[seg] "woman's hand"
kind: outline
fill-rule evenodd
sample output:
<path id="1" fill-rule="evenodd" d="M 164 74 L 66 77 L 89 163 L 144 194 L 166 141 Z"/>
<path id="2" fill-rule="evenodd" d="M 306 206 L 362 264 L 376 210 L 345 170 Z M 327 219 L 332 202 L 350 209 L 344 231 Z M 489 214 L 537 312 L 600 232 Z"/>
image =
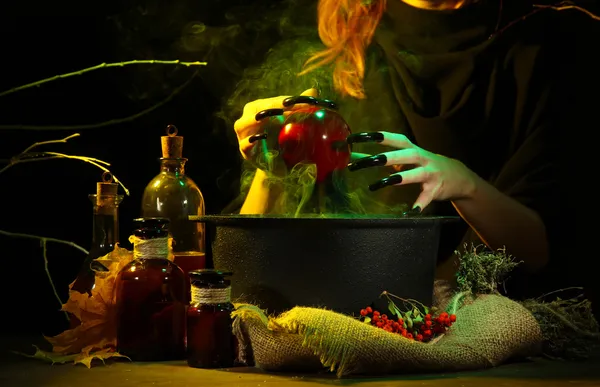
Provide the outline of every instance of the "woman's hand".
<path id="1" fill-rule="evenodd" d="M 394 166 L 401 171 L 370 185 L 369 189 L 373 191 L 392 185 L 402 185 L 420 183 L 422 187 L 422 191 L 412 207 L 416 211 L 421 211 L 433 201 L 442 200 L 455 200 L 468 198 L 473 196 L 480 178 L 460 161 L 430 152 L 414 145 L 405 135 L 385 132 L 376 132 L 374 133 L 359 133 L 349 136 L 348 141 L 350 143 L 373 141 L 399 149 L 397 150 L 359 159 L 349 164 L 349 170 L 354 171 L 364 168 L 378 166 Z M 408 166 L 415 166 L 411 169 L 404 169 Z"/>
<path id="2" fill-rule="evenodd" d="M 303 105 L 295 105 L 288 108 L 284 108 L 283 103 L 284 100 L 290 96 L 280 96 L 271 98 L 257 100 L 247 103 L 244 107 L 242 116 L 235 122 L 234 127 L 238 140 L 240 152 L 245 159 L 250 159 L 253 148 L 256 143 L 249 141 L 251 137 L 262 132 L 262 122 L 258 122 L 255 118 L 256 114 L 264 110 L 271 109 L 284 109 L 284 115 L 291 113 L 295 109 Z M 305 96 L 318 97 L 318 91 L 315 88 L 304 91 L 301 95 Z"/>

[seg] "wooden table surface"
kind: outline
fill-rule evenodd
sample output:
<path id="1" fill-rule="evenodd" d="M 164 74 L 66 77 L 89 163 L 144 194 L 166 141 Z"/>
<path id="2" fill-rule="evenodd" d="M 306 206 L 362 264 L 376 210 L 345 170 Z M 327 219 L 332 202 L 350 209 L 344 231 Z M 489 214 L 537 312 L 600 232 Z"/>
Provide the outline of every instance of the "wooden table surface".
<path id="1" fill-rule="evenodd" d="M 96 386 L 101 387 L 158 386 L 204 386 L 219 387 L 223 386 L 286 387 L 322 386 L 329 385 L 346 385 L 370 387 L 396 386 L 403 387 L 442 387 L 486 387 L 490 386 L 525 387 L 591 386 L 600 387 L 600 356 L 585 362 L 572 362 L 541 360 L 510 364 L 488 370 L 473 372 L 369 378 L 350 378 L 338 379 L 331 374 L 316 375 L 284 374 L 266 373 L 254 368 L 235 368 L 227 370 L 207 370 L 190 368 L 183 362 L 145 363 L 134 363 L 126 361 L 112 362 L 105 365 L 98 365 L 88 369 L 82 365 L 52 365 L 35 360 L 28 359 L 3 351 L 3 355 L 0 359 L 0 387 L 35 387 L 39 386 L 58 387 Z"/>

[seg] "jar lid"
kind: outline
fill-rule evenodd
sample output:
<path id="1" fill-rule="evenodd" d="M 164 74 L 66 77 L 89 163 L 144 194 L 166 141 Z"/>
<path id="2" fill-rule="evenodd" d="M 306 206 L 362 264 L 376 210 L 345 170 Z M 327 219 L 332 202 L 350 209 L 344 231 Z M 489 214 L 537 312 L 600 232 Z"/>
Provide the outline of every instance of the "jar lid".
<path id="1" fill-rule="evenodd" d="M 138 218 L 133 220 L 135 229 L 134 231 L 134 235 L 139 238 L 145 239 L 162 238 L 168 236 L 168 227 L 170 222 L 168 218 L 152 217 L 146 218 Z"/>
<path id="2" fill-rule="evenodd" d="M 233 276 L 233 272 L 224 271 L 213 269 L 199 269 L 201 270 L 190 271 L 188 275 L 192 280 L 195 279 L 199 280 L 209 278 L 221 278 Z"/>

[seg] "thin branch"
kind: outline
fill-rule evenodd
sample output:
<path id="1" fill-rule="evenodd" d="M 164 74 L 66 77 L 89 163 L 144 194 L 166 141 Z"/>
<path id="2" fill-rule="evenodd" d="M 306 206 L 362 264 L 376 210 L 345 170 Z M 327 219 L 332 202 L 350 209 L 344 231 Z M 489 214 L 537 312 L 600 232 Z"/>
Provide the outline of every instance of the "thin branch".
<path id="1" fill-rule="evenodd" d="M 114 67 L 123 67 L 128 65 L 151 64 L 178 65 L 189 67 L 192 66 L 206 66 L 207 62 L 182 62 L 178 60 L 167 61 L 159 60 L 133 60 L 131 61 L 113 63 L 104 63 L 91 67 L 69 73 L 58 75 L 48 78 L 27 84 L 10 89 L 0 93 L 0 97 L 1 97 L 30 88 L 40 86 L 46 83 L 79 75 L 96 70 Z"/>
<path id="2" fill-rule="evenodd" d="M 27 162 L 42 161 L 56 159 L 76 159 L 93 165 L 105 172 L 110 173 L 115 183 L 119 184 L 123 189 L 126 195 L 130 194 L 128 189 L 124 185 L 106 166 L 110 166 L 110 163 L 94 158 L 83 156 L 70 155 L 56 152 L 44 152 L 28 153 L 28 151 L 38 146 L 56 143 L 64 143 L 71 139 L 79 136 L 79 132 L 63 139 L 57 140 L 53 140 L 35 143 L 20 154 L 10 159 L 9 163 L 0 170 L 0 174 L 1 174 L 14 165 Z"/>
<path id="3" fill-rule="evenodd" d="M 0 229 L 0 234 L 8 237 L 15 238 L 34 239 L 54 243 L 67 245 L 78 250 L 87 255 L 89 253 L 87 250 L 73 242 L 58 239 L 27 234 L 19 233 L 8 232 Z"/>
<path id="4" fill-rule="evenodd" d="M 62 307 L 63 303 L 58 293 L 55 285 L 52 279 L 49 269 L 49 263 L 47 255 L 47 241 L 44 239 L 42 239 L 41 242 L 43 261 L 44 259 L 44 268 L 55 297 L 58 301 L 60 306 Z M 70 321 L 70 317 L 67 312 L 64 312 L 67 321 Z"/>
<path id="5" fill-rule="evenodd" d="M 591 18 L 596 21 L 600 21 L 600 16 L 596 15 L 590 11 L 580 6 L 575 5 L 570 1 L 564 1 L 554 5 L 542 5 L 534 4 L 533 7 L 541 9 L 551 9 L 557 11 L 563 11 L 573 9 L 584 13 Z"/>
<path id="6" fill-rule="evenodd" d="M 559 293 L 562 293 L 571 290 L 578 290 L 582 291 L 585 289 L 582 287 L 569 287 L 561 289 L 560 289 L 549 292 L 542 295 L 536 298 L 537 301 L 541 300 L 547 297 L 548 296 Z"/>
<path id="7" fill-rule="evenodd" d="M 27 148 L 22 152 L 20 153 L 24 154 L 39 146 L 58 143 L 65 143 L 69 140 L 76 137 L 78 137 L 81 135 L 78 133 L 76 133 L 59 140 L 52 140 L 40 142 L 37 142 Z"/>
<path id="8" fill-rule="evenodd" d="M 87 250 L 73 242 L 58 239 L 27 234 L 7 232 L 7 231 L 0 230 L 0 234 L 8 237 L 17 238 L 35 239 L 41 241 L 42 252 L 44 263 L 44 268 L 48 279 L 53 291 L 55 297 L 61 306 L 62 307 L 63 303 L 58 293 L 55 285 L 52 279 L 49 269 L 49 263 L 47 255 L 47 242 L 67 245 L 76 249 L 82 252 L 86 255 L 90 253 Z M 70 320 L 69 314 L 65 312 L 66 320 Z"/>
<path id="9" fill-rule="evenodd" d="M 74 125 L 46 125 L 48 126 L 42 125 L 0 125 L 0 130 L 33 130 L 37 131 L 46 130 L 84 130 L 101 128 L 109 126 L 121 124 L 133 121 L 156 110 L 169 102 L 189 85 L 200 71 L 196 71 L 186 82 L 174 89 L 172 93 L 164 99 L 156 104 L 131 116 L 118 119 L 114 119 L 94 124 Z"/>

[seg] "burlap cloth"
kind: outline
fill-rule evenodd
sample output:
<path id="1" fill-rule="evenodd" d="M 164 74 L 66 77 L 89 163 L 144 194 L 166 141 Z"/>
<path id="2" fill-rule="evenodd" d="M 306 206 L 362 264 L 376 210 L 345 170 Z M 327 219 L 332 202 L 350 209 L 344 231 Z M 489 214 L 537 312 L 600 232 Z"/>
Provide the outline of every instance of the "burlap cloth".
<path id="1" fill-rule="evenodd" d="M 315 372 L 327 368 L 341 376 L 352 374 L 386 374 L 408 372 L 438 372 L 482 369 L 499 365 L 513 358 L 533 356 L 541 351 L 542 336 L 539 324 L 530 312 L 518 303 L 499 295 L 482 295 L 463 306 L 456 312 L 457 320 L 447 333 L 429 343 L 416 342 L 361 322 L 354 318 L 323 309 L 303 307 L 296 307 L 275 318 L 269 318 L 257 307 L 246 304 L 239 305 L 234 313 L 234 330 L 239 341 L 242 360 L 253 362 L 259 368 L 269 371 L 292 371 Z"/>

